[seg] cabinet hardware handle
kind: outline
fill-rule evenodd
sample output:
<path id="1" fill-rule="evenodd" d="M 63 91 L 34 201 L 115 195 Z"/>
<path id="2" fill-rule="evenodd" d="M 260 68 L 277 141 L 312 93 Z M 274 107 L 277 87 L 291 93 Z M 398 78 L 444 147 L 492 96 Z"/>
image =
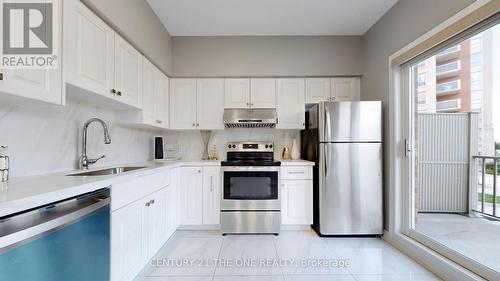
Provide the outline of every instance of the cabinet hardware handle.
<path id="1" fill-rule="evenodd" d="M 302 171 L 290 171 L 287 173 L 292 174 L 303 174 L 306 172 Z"/>
<path id="2" fill-rule="evenodd" d="M 148 202 L 144 205 L 147 207 L 149 207 L 151 205 L 150 202 Z"/>
<path id="3" fill-rule="evenodd" d="M 213 192 L 213 176 L 211 176 L 210 179 L 210 191 Z"/>
<path id="4" fill-rule="evenodd" d="M 201 170 L 198 170 L 198 173 L 201 173 Z"/>
<path id="5" fill-rule="evenodd" d="M 119 96 L 123 96 L 122 95 L 121 91 L 117 91 L 117 95 Z"/>
<path id="6" fill-rule="evenodd" d="M 199 123 L 197 123 L 196 126 L 199 127 Z"/>
<path id="7" fill-rule="evenodd" d="M 194 123 L 191 125 L 194 127 L 197 125 Z"/>
<path id="8" fill-rule="evenodd" d="M 156 123 L 161 124 L 163 122 L 160 120 L 156 120 Z"/>
<path id="9" fill-rule="evenodd" d="M 332 100 L 335 100 L 337 98 L 333 97 L 332 96 Z"/>
<path id="10" fill-rule="evenodd" d="M 0 72 L 0 81 L 3 81 L 4 77 L 3 79 L 3 73 Z"/>
<path id="11" fill-rule="evenodd" d="M 150 201 L 151 205 L 155 203 L 155 199 L 154 199 Z"/>
<path id="12" fill-rule="evenodd" d="M 111 92 L 112 94 L 116 94 L 116 90 L 114 89 L 112 89 Z"/>

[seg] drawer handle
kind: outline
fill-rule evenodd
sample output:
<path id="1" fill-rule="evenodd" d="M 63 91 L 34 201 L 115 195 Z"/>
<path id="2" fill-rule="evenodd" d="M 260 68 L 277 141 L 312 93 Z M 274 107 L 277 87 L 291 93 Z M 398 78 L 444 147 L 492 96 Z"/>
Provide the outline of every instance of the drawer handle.
<path id="1" fill-rule="evenodd" d="M 306 172 L 302 171 L 291 171 L 287 173 L 291 174 L 303 174 Z"/>
<path id="2" fill-rule="evenodd" d="M 0 80 L 1 82 L 4 78 L 3 75 L 4 74 L 0 72 Z"/>

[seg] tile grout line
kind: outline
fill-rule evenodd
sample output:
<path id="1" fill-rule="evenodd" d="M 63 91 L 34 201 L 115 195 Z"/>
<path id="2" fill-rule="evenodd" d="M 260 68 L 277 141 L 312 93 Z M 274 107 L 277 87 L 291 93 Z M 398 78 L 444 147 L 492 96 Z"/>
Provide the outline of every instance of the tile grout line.
<path id="1" fill-rule="evenodd" d="M 217 261 L 215 262 L 219 262 L 220 260 L 220 258 L 222 250 L 226 236 L 222 236 L 221 246 L 220 246 L 217 258 Z M 214 281 L 217 268 L 218 265 L 216 264 L 214 267 L 214 269 L 212 277 L 212 281 Z"/>
<path id="2" fill-rule="evenodd" d="M 329 251 L 330 251 L 336 255 L 337 259 L 341 259 L 342 258 L 339 254 L 339 253 L 334 250 L 331 245 L 327 242 L 329 240 L 324 240 L 322 239 L 326 245 Z M 353 272 L 352 272 L 350 267 L 347 267 L 346 269 L 349 274 L 353 279 L 357 281 L 358 280 L 355 276 Z M 326 239 L 328 239 L 327 237 Z"/>
<path id="3" fill-rule="evenodd" d="M 277 249 L 276 242 L 277 236 L 274 236 L 272 240 L 273 240 L 273 244 L 276 254 L 276 255 L 278 258 L 279 261 L 280 257 L 279 253 Z M 283 281 L 286 281 L 285 276 L 283 270 L 284 269 L 280 267 L 281 275 Z"/>

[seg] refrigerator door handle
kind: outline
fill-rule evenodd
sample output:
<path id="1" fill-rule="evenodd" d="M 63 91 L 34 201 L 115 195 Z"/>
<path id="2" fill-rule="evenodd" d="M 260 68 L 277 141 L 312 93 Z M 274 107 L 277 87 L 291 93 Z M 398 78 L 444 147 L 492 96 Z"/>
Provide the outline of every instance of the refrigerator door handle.
<path id="1" fill-rule="evenodd" d="M 405 151 L 404 153 L 406 158 L 408 158 L 410 155 L 412 151 L 411 145 L 409 140 L 405 138 Z"/>
<path id="2" fill-rule="evenodd" d="M 325 177 L 326 177 L 328 173 L 328 168 L 329 160 L 328 145 L 324 145 L 324 156 L 325 160 L 324 164 L 325 170 L 325 175 L 324 173 Z"/>

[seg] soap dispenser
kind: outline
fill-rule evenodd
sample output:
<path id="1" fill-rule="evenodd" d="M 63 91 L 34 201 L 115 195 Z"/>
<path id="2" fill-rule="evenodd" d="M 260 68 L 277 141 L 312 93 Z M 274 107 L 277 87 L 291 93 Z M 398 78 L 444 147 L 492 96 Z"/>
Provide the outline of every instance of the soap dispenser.
<path id="1" fill-rule="evenodd" d="M 0 146 L 0 182 L 7 182 L 9 178 L 9 158 L 6 154 L 6 152 L 7 146 Z"/>

